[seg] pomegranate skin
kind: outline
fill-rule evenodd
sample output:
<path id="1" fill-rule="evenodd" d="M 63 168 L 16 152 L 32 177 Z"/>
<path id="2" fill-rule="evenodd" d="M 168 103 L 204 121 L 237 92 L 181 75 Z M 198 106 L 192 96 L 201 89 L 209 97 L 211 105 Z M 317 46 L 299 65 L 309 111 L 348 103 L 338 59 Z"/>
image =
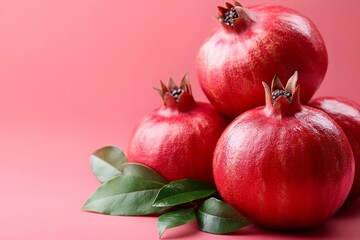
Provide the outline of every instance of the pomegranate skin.
<path id="1" fill-rule="evenodd" d="M 212 105 L 207 103 L 195 102 L 190 94 L 186 91 L 180 95 L 179 103 L 173 102 L 167 103 L 168 99 L 174 99 L 167 92 L 164 101 L 164 106 L 154 110 L 144 117 L 133 133 L 129 145 L 127 155 L 129 161 L 143 164 L 151 168 L 168 180 L 172 181 L 187 178 L 191 178 L 201 180 L 213 185 L 212 165 L 213 153 L 218 139 L 228 123 L 224 116 L 215 109 Z"/>
<path id="2" fill-rule="evenodd" d="M 281 230 L 303 229 L 319 224 L 332 215 L 339 209 L 345 200 L 350 190 L 354 175 L 354 161 L 350 145 L 344 133 L 336 123 L 325 112 L 302 105 L 297 101 L 290 103 L 283 97 L 276 99 L 273 106 L 270 99 L 265 107 L 259 107 L 241 114 L 229 125 L 220 138 L 216 147 L 214 154 L 213 170 L 216 187 L 224 200 L 235 208 L 252 222 L 264 227 Z M 294 98 L 298 95 L 294 93 Z"/>
<path id="3" fill-rule="evenodd" d="M 200 48 L 197 59 L 197 75 L 201 86 L 208 99 L 217 109 L 230 117 L 234 118 L 245 111 L 264 104 L 261 82 L 264 81 L 269 85 L 272 78 L 275 74 L 281 79 L 288 79 L 294 71 L 299 71 L 299 83 L 302 89 L 301 102 L 307 103 L 322 83 L 328 64 L 327 51 L 323 40 L 317 28 L 311 20 L 295 10 L 280 6 L 266 5 L 261 5 L 245 8 L 235 5 L 240 10 L 239 17 L 234 20 L 234 28 L 221 23 Z"/>
<path id="4" fill-rule="evenodd" d="M 329 115 L 342 129 L 346 135 L 349 141 L 353 151 L 355 162 L 355 175 L 353 184 L 347 200 L 352 201 L 360 197 L 360 105 L 356 102 L 352 100 L 341 97 L 320 97 L 313 100 L 309 102 L 309 106 L 319 109 L 323 111 Z"/>

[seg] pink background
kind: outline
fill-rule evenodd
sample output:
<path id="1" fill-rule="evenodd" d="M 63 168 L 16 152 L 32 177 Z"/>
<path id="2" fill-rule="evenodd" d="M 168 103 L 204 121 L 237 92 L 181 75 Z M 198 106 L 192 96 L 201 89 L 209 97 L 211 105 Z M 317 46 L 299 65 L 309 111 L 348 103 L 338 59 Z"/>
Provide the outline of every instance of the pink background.
<path id="1" fill-rule="evenodd" d="M 60 0 L 0 0 L 0 180 L 0 239 L 157 239 L 156 219 L 152 217 L 118 217 L 87 213 L 80 211 L 82 204 L 99 185 L 89 168 L 89 155 L 98 148 L 110 144 L 116 144 L 125 150 L 132 130 L 143 115 L 161 104 L 160 97 L 151 89 L 172 75 L 178 81 L 186 71 L 190 73 L 195 95 L 198 100 L 207 101 L 196 82 L 194 63 L 197 52 L 201 44 L 217 24 L 211 17 L 217 13 L 216 5 L 223 5 L 223 1 L 166 1 Z M 349 97 L 360 102 L 358 73 L 360 60 L 360 4 L 358 0 L 337 1 L 321 0 L 272 0 L 244 1 L 243 4 L 276 3 L 294 8 L 311 18 L 321 31 L 328 48 L 329 58 L 329 69 L 325 80 L 317 95 L 337 95 Z M 210 235 L 197 231 L 195 223 L 165 232 L 164 238 L 172 239 L 241 239 L 262 239 L 266 236 L 274 239 L 303 238 L 360 238 L 360 200 L 315 230 L 294 234 L 267 232 L 251 225 L 229 236 Z"/>

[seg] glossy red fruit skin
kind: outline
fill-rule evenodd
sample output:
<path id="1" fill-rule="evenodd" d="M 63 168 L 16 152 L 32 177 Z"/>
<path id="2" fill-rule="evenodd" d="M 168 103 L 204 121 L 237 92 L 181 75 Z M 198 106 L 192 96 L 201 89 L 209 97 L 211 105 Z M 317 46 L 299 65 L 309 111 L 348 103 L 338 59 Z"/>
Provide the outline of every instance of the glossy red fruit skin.
<path id="1" fill-rule="evenodd" d="M 307 103 L 321 84 L 325 75 L 328 64 L 327 51 L 323 40 L 317 28 L 311 20 L 295 10 L 280 6 L 266 5 L 259 5 L 242 9 L 242 15 L 246 14 L 250 17 L 234 22 L 234 28 L 227 26 L 222 23 L 215 30 L 202 46 L 197 56 L 197 75 L 201 86 L 209 101 L 220 111 L 233 118 L 245 111 L 264 104 L 261 81 L 265 81 L 269 86 L 273 76 L 278 75 L 280 79 L 288 79 L 295 70 L 299 72 L 299 83 L 302 89 L 301 102 Z"/>
<path id="2" fill-rule="evenodd" d="M 346 98 L 340 97 L 319 97 L 309 102 L 309 106 L 319 109 L 323 111 L 329 115 L 342 129 L 346 135 L 349 141 L 353 151 L 355 162 L 355 173 L 354 182 L 352 188 L 350 192 L 347 200 L 350 201 L 354 200 L 360 197 L 360 105 L 356 102 L 352 100 Z"/>
<path id="3" fill-rule="evenodd" d="M 169 181 L 177 180 L 187 178 L 199 179 L 213 185 L 212 165 L 213 153 L 218 139 L 227 125 L 229 121 L 209 103 L 194 102 L 190 95 L 181 95 L 178 104 L 172 102 L 152 111 L 146 116 L 143 119 L 136 128 L 131 138 L 128 149 L 127 156 L 130 162 L 135 162 L 143 164 L 151 168 L 164 177 Z M 169 94 L 166 97 L 172 98 Z M 179 106 L 181 103 L 183 107 Z"/>
<path id="4" fill-rule="evenodd" d="M 224 200 L 235 208 L 252 222 L 264 227 L 281 230 L 303 229 L 317 225 L 335 213 L 341 206 L 345 200 L 350 190 L 354 175 L 354 161 L 350 145 L 345 135 L 338 125 L 326 114 L 322 111 L 305 106 L 295 102 L 290 104 L 283 96 L 275 100 L 274 105 L 267 103 L 266 107 L 259 107 L 241 114 L 226 129 L 219 140 L 215 150 L 213 168 L 216 187 Z"/>

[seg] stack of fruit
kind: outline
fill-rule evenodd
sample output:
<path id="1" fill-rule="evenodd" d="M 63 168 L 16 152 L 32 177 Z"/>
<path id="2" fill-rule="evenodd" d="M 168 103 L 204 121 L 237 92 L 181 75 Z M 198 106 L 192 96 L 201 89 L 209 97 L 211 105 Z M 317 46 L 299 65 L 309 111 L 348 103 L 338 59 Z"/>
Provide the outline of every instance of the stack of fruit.
<path id="1" fill-rule="evenodd" d="M 294 10 L 279 6 L 263 5 L 246 8 L 234 0 L 234 4 L 226 3 L 226 7 L 218 7 L 220 25 L 200 49 L 197 61 L 198 80 L 211 104 L 196 102 L 193 98 L 188 76 L 184 76 L 179 87 L 171 78 L 167 86 L 161 82 L 161 88 L 157 89 L 163 100 L 163 106 L 154 110 L 142 120 L 131 137 L 127 154 L 128 158 L 117 147 L 106 147 L 98 150 L 91 157 L 92 170 L 103 184 L 84 205 L 84 210 L 117 215 L 143 215 L 166 211 L 157 221 L 160 236 L 166 229 L 184 224 L 196 218 L 201 231 L 220 234 L 233 231 L 250 222 L 267 228 L 288 230 L 308 228 L 319 224 L 331 216 L 346 202 L 352 201 L 360 196 L 360 105 L 348 99 L 335 97 L 324 97 L 310 100 L 320 86 L 327 70 L 327 51 L 321 35 L 311 20 Z M 285 85 L 280 80 L 288 80 Z"/>

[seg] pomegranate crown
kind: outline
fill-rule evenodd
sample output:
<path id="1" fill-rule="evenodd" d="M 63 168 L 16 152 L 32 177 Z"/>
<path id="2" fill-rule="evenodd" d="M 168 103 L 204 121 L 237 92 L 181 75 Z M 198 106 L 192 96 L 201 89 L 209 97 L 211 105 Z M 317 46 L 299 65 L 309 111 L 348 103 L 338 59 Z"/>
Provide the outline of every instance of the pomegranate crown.
<path id="1" fill-rule="evenodd" d="M 167 86 L 161 81 L 160 80 L 161 89 L 155 88 L 154 89 L 159 93 L 163 100 L 164 105 L 165 107 L 176 108 L 180 111 L 186 111 L 191 109 L 196 103 L 192 95 L 192 91 L 191 86 L 189 80 L 189 76 L 187 72 L 183 77 L 181 81 L 180 86 L 177 85 L 171 77 L 168 81 L 168 85 Z"/>
<path id="2" fill-rule="evenodd" d="M 300 85 L 297 84 L 298 78 L 298 73 L 296 70 L 293 75 L 289 79 L 285 87 L 284 87 L 279 78 L 275 75 L 272 81 L 271 88 L 264 82 L 262 82 L 265 91 L 265 95 L 266 109 L 270 109 L 270 112 L 275 113 L 280 113 L 280 115 L 285 116 L 298 111 L 301 109 L 301 104 L 299 99 L 300 89 Z"/>
<path id="3" fill-rule="evenodd" d="M 217 7 L 219 12 L 218 16 L 214 18 L 219 21 L 223 24 L 223 26 L 230 29 L 241 30 L 245 29 L 245 27 L 250 25 L 254 20 L 254 15 L 241 5 L 238 1 L 234 0 L 234 4 L 232 4 L 228 2 L 225 3 L 225 7 L 219 6 Z"/>

